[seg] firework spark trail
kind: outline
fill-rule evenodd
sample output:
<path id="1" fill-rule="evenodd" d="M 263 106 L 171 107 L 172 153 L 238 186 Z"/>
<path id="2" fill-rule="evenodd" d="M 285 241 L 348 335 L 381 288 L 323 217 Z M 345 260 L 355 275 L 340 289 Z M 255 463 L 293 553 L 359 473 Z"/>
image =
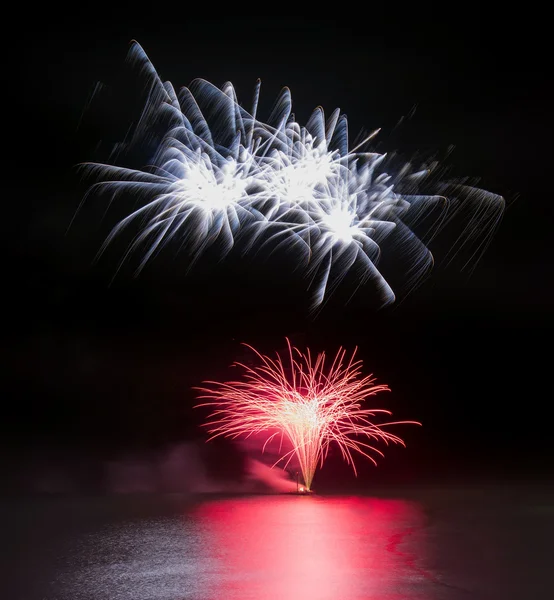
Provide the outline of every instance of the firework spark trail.
<path id="1" fill-rule="evenodd" d="M 384 305 L 395 301 L 395 294 L 378 265 L 385 239 L 388 243 L 388 253 L 404 262 L 406 290 L 410 291 L 423 281 L 435 262 L 428 245 L 441 230 L 459 216 L 465 220 L 465 228 L 457 235 L 445 260 L 450 261 L 462 250 L 469 254 L 468 264 L 475 265 L 486 249 L 500 221 L 504 207 L 503 198 L 464 184 L 439 182 L 437 161 L 415 169 L 409 162 L 389 174 L 390 157 L 364 150 L 379 130 L 374 131 L 350 147 L 347 117 L 337 109 L 327 116 L 321 107 L 316 108 L 304 126 L 295 121 L 290 90 L 283 88 L 266 123 L 258 118 L 261 81 L 256 82 L 250 113 L 241 106 L 231 82 L 219 88 L 200 78 L 177 91 L 170 82 L 163 82 L 140 44 L 133 42 L 128 56 L 147 83 L 146 104 L 131 136 L 117 148 L 154 145 L 158 148 L 149 167 L 139 170 L 93 163 L 82 165 L 85 174 L 103 178 L 86 193 L 107 192 L 111 202 L 122 193 L 132 193 L 142 204 L 113 228 L 99 254 L 134 222 L 141 228 L 126 250 L 120 266 L 135 252 L 144 249 L 137 273 L 167 244 L 176 240 L 192 257 L 190 264 L 218 240 L 222 255 L 228 254 L 241 234 L 243 253 L 268 247 L 271 252 L 293 250 L 310 281 L 314 309 L 321 305 L 353 267 L 358 270 L 358 286 L 370 280 L 376 284 Z"/>
<path id="2" fill-rule="evenodd" d="M 308 349 L 304 355 L 287 340 L 288 349 L 287 362 L 278 354 L 274 360 L 249 346 L 261 363 L 253 368 L 238 362 L 234 365 L 244 370 L 244 379 L 222 383 L 208 381 L 198 388 L 202 402 L 198 407 L 207 406 L 213 409 L 206 426 L 212 439 L 219 436 L 234 438 L 266 433 L 267 437 L 263 449 L 274 439 L 280 438 L 280 448 L 285 437 L 292 445 L 292 449 L 284 454 L 275 464 L 284 463 L 284 469 L 295 456 L 300 466 L 306 489 L 310 490 L 316 467 L 324 462 L 332 442 L 339 447 L 343 457 L 356 473 L 353 454 L 358 453 L 377 464 L 371 452 L 383 457 L 382 452 L 369 442 L 375 441 L 405 445 L 401 438 L 382 429 L 387 426 L 399 424 L 420 424 L 414 421 L 401 421 L 376 424 L 372 419 L 380 414 L 391 415 L 389 410 L 364 408 L 362 404 L 368 397 L 389 389 L 387 385 L 376 385 L 372 375 L 362 376 L 362 362 L 355 359 L 356 349 L 348 359 L 345 349 L 340 349 L 328 367 L 324 352 L 314 358 Z"/>
<path id="3" fill-rule="evenodd" d="M 137 197 L 154 195 L 154 199 L 126 217 L 112 230 L 101 251 L 126 227 L 139 218 L 147 218 L 147 223 L 131 244 L 123 260 L 148 241 L 148 248 L 141 261 L 137 273 L 143 268 L 156 251 L 186 230 L 186 242 L 190 251 L 196 256 L 219 238 L 223 238 L 223 255 L 231 249 L 240 226 L 249 219 L 255 220 L 259 217 L 251 205 L 254 194 L 247 192 L 254 181 L 256 167 L 251 163 L 240 163 L 230 158 L 218 165 L 199 149 L 192 151 L 175 137 L 167 140 L 162 152 L 163 158 L 155 169 L 155 173 L 144 173 L 121 168 L 103 166 L 104 173 L 118 177 L 119 181 L 103 182 L 97 185 L 116 194 L 126 190 L 135 193 Z"/>

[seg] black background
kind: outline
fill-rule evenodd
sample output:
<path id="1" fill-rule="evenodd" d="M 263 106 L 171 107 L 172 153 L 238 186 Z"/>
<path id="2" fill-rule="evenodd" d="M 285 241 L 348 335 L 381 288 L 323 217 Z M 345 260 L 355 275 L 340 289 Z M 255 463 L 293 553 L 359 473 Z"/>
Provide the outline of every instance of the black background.
<path id="1" fill-rule="evenodd" d="M 6 55 L 4 127 L 8 164 L 4 163 L 4 368 L 2 432 L 4 459 L 16 481 L 20 463 L 38 457 L 81 465 L 82 479 L 94 487 L 93 462 L 132 452 L 154 452 L 172 442 L 203 438 L 191 388 L 203 380 L 228 377 L 228 365 L 244 354 L 239 344 L 246 341 L 267 352 L 283 349 L 285 336 L 314 350 L 358 349 L 366 369 L 391 386 L 393 393 L 380 399 L 400 419 L 420 419 L 425 427 L 402 430 L 409 450 L 395 450 L 371 476 L 397 481 L 467 476 L 530 478 L 547 475 L 553 463 L 549 416 L 552 394 L 550 375 L 552 323 L 551 231 L 552 227 L 550 78 L 546 39 L 538 15 L 478 14 L 450 6 L 450 13 L 370 14 L 367 18 L 344 12 L 326 19 L 279 17 L 188 18 L 174 9 L 121 14 L 84 9 L 80 14 L 35 13 L 12 23 L 18 32 Z M 291 262 L 235 261 L 219 264 L 205 260 L 188 276 L 183 257 L 163 253 L 135 280 L 129 268 L 111 282 L 122 248 L 115 245 L 97 264 L 92 261 L 106 234 L 129 207 L 118 204 L 102 219 L 105 206 L 88 202 L 67 230 L 86 189 L 74 166 L 82 160 L 103 160 L 111 146 L 123 138 L 140 105 L 125 59 L 130 40 L 139 40 L 163 79 L 181 86 L 200 76 L 220 86 L 230 79 L 247 107 L 257 78 L 262 78 L 262 120 L 283 85 L 291 88 L 297 120 L 304 123 L 317 104 L 329 112 L 337 106 L 348 115 L 351 133 L 382 127 L 379 150 L 445 152 L 452 144 L 455 148 L 447 160 L 453 174 L 478 177 L 480 186 L 505 197 L 508 206 L 499 231 L 471 277 L 456 268 L 436 269 L 430 280 L 404 302 L 381 311 L 374 308 L 371 289 L 361 289 L 349 305 L 338 293 L 315 318 L 309 315 L 304 281 L 290 274 Z M 334 456 L 324 471 L 328 478 L 347 478 Z M 105 83 L 102 92 L 90 98 L 97 80 Z M 238 460 L 227 452 L 227 464 Z"/>

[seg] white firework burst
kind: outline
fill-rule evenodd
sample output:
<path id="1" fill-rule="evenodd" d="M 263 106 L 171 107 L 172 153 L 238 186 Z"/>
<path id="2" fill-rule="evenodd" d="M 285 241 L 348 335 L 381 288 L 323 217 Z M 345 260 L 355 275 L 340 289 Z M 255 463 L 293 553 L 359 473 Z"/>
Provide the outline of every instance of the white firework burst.
<path id="1" fill-rule="evenodd" d="M 192 255 L 192 263 L 205 249 L 217 242 L 223 256 L 230 251 L 239 235 L 245 236 L 244 251 L 271 246 L 273 253 L 284 248 L 297 252 L 311 282 L 314 308 L 319 307 L 350 270 L 357 269 L 359 285 L 373 279 L 385 304 L 395 300 L 395 295 L 378 265 L 385 239 L 390 252 L 404 261 L 406 288 L 414 289 L 435 262 L 428 246 L 434 235 L 458 215 L 465 216 L 466 226 L 454 240 L 448 259 L 464 248 L 475 264 L 489 243 L 504 210 L 503 198 L 467 185 L 443 183 L 433 178 L 438 169 L 436 163 L 415 170 L 409 162 L 389 173 L 389 157 L 364 150 L 377 131 L 373 131 L 350 149 L 347 117 L 337 109 L 327 117 L 321 107 L 316 108 L 303 127 L 294 118 L 290 89 L 283 88 L 266 123 L 257 118 L 261 81 L 256 82 L 250 113 L 240 105 L 231 82 L 219 88 L 200 78 L 176 92 L 171 83 L 162 81 L 142 48 L 135 41 L 129 54 L 148 81 L 148 94 L 144 109 L 127 146 L 155 143 L 158 148 L 148 168 L 136 170 L 104 164 L 86 163 L 87 172 L 103 179 L 89 191 L 107 191 L 114 197 L 125 192 L 131 193 L 141 205 L 115 226 L 102 247 L 102 251 L 126 228 L 136 223 L 140 227 L 121 262 L 137 251 L 143 251 L 137 273 L 167 244 L 176 241 Z"/>

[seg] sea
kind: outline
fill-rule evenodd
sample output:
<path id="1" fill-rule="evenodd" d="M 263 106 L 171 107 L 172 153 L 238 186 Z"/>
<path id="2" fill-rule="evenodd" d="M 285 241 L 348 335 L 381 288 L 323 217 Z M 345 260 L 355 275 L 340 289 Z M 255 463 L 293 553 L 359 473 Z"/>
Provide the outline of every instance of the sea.
<path id="1" fill-rule="evenodd" d="M 328 494 L 128 494 L 85 497 L 59 495 L 4 499 L 1 503 L 2 576 L 0 597 L 9 600 L 369 600 L 551 600 L 554 596 L 554 485 L 507 485 L 391 487 L 352 495 Z"/>

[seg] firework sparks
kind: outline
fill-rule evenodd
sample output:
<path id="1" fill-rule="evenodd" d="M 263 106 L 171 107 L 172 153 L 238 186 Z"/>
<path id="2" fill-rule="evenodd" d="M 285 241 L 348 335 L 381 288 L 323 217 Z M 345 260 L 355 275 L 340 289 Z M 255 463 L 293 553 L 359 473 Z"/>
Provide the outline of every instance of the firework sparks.
<path id="1" fill-rule="evenodd" d="M 458 214 L 467 224 L 454 239 L 447 261 L 463 250 L 473 265 L 479 260 L 497 227 L 505 207 L 503 198 L 470 186 L 438 181 L 437 161 L 416 169 L 409 162 L 389 173 L 390 162 L 385 155 L 363 150 L 379 131 L 375 130 L 350 148 L 347 117 L 337 109 L 327 116 L 321 107 L 314 110 L 304 127 L 295 121 L 290 90 L 283 88 L 266 123 L 257 117 L 261 83 L 256 83 L 250 113 L 240 105 L 231 82 L 219 88 L 199 78 L 177 92 L 171 83 L 162 81 L 143 49 L 135 41 L 129 55 L 147 81 L 148 94 L 145 107 L 132 135 L 123 146 L 154 145 L 158 148 L 148 168 L 136 170 L 98 163 L 85 163 L 85 172 L 103 178 L 89 191 L 106 191 L 113 197 L 128 191 L 142 204 L 114 227 L 100 252 L 133 222 L 140 227 L 123 258 L 122 264 L 132 253 L 143 250 L 137 273 L 166 245 L 175 240 L 192 255 L 192 263 L 204 250 L 219 240 L 223 256 L 233 248 L 238 235 L 243 235 L 243 252 L 269 246 L 272 252 L 288 249 L 297 253 L 309 279 L 313 309 L 317 308 L 355 266 L 358 274 L 358 286 L 370 280 L 376 283 L 383 304 L 394 302 L 396 296 L 379 264 L 385 238 L 390 241 L 386 250 L 403 265 L 405 292 L 417 287 L 435 263 L 428 245 L 436 234 Z"/>
<path id="2" fill-rule="evenodd" d="M 280 448 L 286 438 L 292 446 L 275 464 L 283 464 L 285 469 L 295 457 L 300 466 L 306 490 L 310 490 L 317 466 L 323 464 L 332 442 L 339 447 L 343 457 L 356 473 L 353 455 L 357 452 L 376 464 L 375 455 L 383 457 L 383 453 L 372 444 L 378 442 L 404 444 L 401 438 L 387 431 L 386 427 L 399 424 L 420 424 L 415 421 L 403 421 L 375 423 L 373 419 L 381 415 L 391 415 L 389 410 L 365 408 L 363 403 L 369 397 L 390 389 L 387 385 L 376 384 L 372 375 L 362 376 L 362 362 L 356 359 L 356 351 L 348 358 L 345 350 L 341 348 L 329 365 L 324 352 L 314 358 L 308 349 L 304 354 L 287 341 L 288 349 L 287 357 L 284 361 L 278 353 L 274 360 L 249 346 L 259 360 L 258 366 L 251 367 L 241 363 L 234 364 L 244 371 L 244 380 L 222 383 L 207 381 L 198 389 L 203 402 L 197 406 L 209 406 L 214 410 L 206 425 L 212 439 L 219 436 L 234 438 L 263 434 L 267 435 L 263 449 L 274 439 L 280 438 Z"/>
<path id="3" fill-rule="evenodd" d="M 97 184 L 118 194 L 127 189 L 140 197 L 144 195 L 154 195 L 153 199 L 121 221 L 113 230 L 104 244 L 102 250 L 125 228 L 138 219 L 146 217 L 147 223 L 131 244 L 124 259 L 146 242 L 147 249 L 137 269 L 138 273 L 156 252 L 175 237 L 179 237 L 195 257 L 220 237 L 224 255 L 233 247 L 235 234 L 248 219 L 255 220 L 258 214 L 251 207 L 253 195 L 247 192 L 254 181 L 250 165 L 228 158 L 218 164 L 199 150 L 193 151 L 173 137 L 162 150 L 164 158 L 153 174 L 121 168 L 110 168 L 106 165 L 91 165 L 117 176 L 120 180 Z"/>

